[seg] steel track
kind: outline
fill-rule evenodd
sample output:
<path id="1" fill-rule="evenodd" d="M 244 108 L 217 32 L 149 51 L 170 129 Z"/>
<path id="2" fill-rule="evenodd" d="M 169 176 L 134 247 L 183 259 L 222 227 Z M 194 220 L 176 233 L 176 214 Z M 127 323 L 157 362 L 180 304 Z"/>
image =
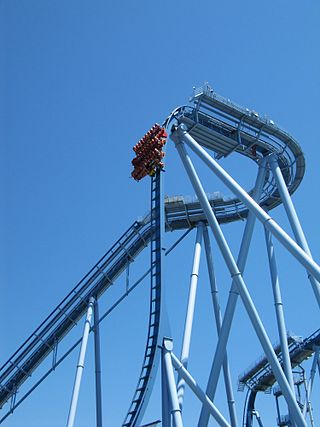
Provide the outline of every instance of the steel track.
<path id="1" fill-rule="evenodd" d="M 204 147 L 215 152 L 218 159 L 236 152 L 251 159 L 256 162 L 263 157 L 274 154 L 277 158 L 290 193 L 294 192 L 302 180 L 305 169 L 304 156 L 298 143 L 288 134 L 266 119 L 261 119 L 254 113 L 237 106 L 213 93 L 207 86 L 195 93 L 193 99 L 194 107 L 185 106 L 177 108 L 170 116 L 167 126 L 174 121 L 185 124 L 189 133 Z M 24 383 L 47 356 L 55 351 L 59 342 L 63 339 L 84 314 L 91 296 L 98 298 L 106 290 L 149 243 L 156 230 L 148 217 L 141 221 L 135 222 L 51 313 L 0 369 L 0 408 L 15 395 L 20 386 Z M 137 388 L 124 424 L 125 427 L 137 426 L 146 402 L 146 395 L 150 390 L 155 363 L 156 346 L 159 338 L 160 308 L 154 304 L 160 300 L 161 286 L 152 286 L 149 319 L 148 337 L 143 365 Z M 198 200 L 179 196 L 165 198 L 165 223 L 167 231 L 192 228 L 200 221 L 206 221 Z M 227 223 L 246 218 L 249 210 L 236 198 L 226 198 L 218 191 L 208 197 L 219 223 Z M 269 210 L 281 203 L 274 181 L 267 172 L 260 203 L 262 207 Z"/>

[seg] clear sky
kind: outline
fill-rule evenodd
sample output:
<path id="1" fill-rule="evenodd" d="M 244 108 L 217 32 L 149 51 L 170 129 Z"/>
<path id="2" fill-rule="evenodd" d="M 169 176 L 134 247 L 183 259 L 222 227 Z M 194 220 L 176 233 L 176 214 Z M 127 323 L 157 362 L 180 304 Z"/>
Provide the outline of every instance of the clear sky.
<path id="1" fill-rule="evenodd" d="M 193 87 L 208 81 L 218 93 L 246 107 L 267 115 L 296 138 L 304 151 L 307 166 L 305 178 L 293 198 L 315 259 L 320 259 L 319 230 L 319 209 L 320 155 L 318 130 L 320 89 L 319 23 L 320 7 L 317 0 L 256 2 L 252 0 L 221 2 L 207 0 L 118 2 L 74 0 L 0 0 L 0 163 L 1 207 L 0 272 L 2 292 L 0 338 L 1 342 L 0 363 L 5 362 L 9 356 L 85 273 L 134 221 L 149 210 L 149 181 L 137 183 L 130 178 L 132 147 L 154 122 L 161 122 L 176 106 L 187 103 Z M 104 414 L 106 426 L 119 425 L 123 420 L 139 374 L 145 344 L 148 307 L 148 283 L 147 282 L 102 325 L 103 346 Z M 65 366 L 60 368 L 4 423 L 9 427 L 50 427 L 66 424 L 77 355 L 76 351 Z M 319 327 L 319 314 L 304 271 L 278 246 L 280 278 L 286 300 L 288 328 L 298 335 L 307 336 Z M 180 353 L 180 343 L 195 234 L 170 258 L 165 274 L 168 302 L 176 354 Z M 204 387 L 216 338 L 204 267 L 199 294 L 190 369 Z M 277 342 L 269 278 L 265 267 L 260 226 L 255 236 L 246 277 L 248 285 L 273 340 Z M 235 387 L 238 375 L 262 353 L 240 303 L 229 347 Z M 193 194 L 172 143 L 168 142 L 165 194 Z M 92 344 L 81 392 L 77 427 L 94 427 Z M 217 273 L 223 308 L 231 282 L 221 259 L 217 255 Z M 236 256 L 243 227 L 242 223 L 222 227 Z M 195 425 L 200 407 L 188 394 L 186 404 L 186 425 Z M 230 163 L 230 173 L 246 183 L 248 171 L 241 161 Z M 275 425 L 273 396 L 266 396 L 260 406 L 273 409 L 267 413 L 267 425 Z M 206 189 L 211 192 L 220 190 L 219 183 L 210 174 L 205 174 Z M 159 417 L 157 396 L 146 416 L 146 422 Z M 147 252 L 138 262 L 133 276 L 137 277 L 148 265 Z M 289 228 L 280 207 L 271 214 L 285 227 Z M 245 394 L 236 392 L 239 415 Z M 121 278 L 110 299 L 123 288 L 125 279 Z M 102 313 L 110 302 L 106 294 L 101 305 Z M 222 392 L 217 401 L 225 413 Z M 179 234 L 167 236 L 168 246 Z M 79 336 L 82 325 L 73 335 Z M 315 419 L 320 420 L 319 407 Z"/>

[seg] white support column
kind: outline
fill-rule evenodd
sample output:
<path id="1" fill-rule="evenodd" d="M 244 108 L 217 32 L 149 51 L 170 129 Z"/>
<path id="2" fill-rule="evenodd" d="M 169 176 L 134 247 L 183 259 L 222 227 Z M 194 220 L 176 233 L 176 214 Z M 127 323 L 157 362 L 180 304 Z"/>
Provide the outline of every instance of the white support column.
<path id="1" fill-rule="evenodd" d="M 173 427 L 183 427 L 182 417 L 181 412 L 179 405 L 176 386 L 175 382 L 173 369 L 171 357 L 171 353 L 173 348 L 172 340 L 168 338 L 164 338 L 163 343 L 163 357 L 164 367 L 166 375 L 166 379 L 168 388 L 168 393 L 170 402 L 172 419 L 173 419 Z"/>
<path id="2" fill-rule="evenodd" d="M 187 308 L 184 331 L 182 346 L 181 357 L 180 359 L 183 365 L 183 366 L 187 368 L 189 357 L 194 314 L 195 309 L 197 286 L 198 285 L 199 269 L 201 253 L 201 247 L 203 232 L 204 225 L 202 222 L 197 225 L 197 230 L 192 269 L 190 280 L 190 284 Z M 185 383 L 184 379 L 178 376 L 177 387 L 178 399 L 180 408 L 182 412 L 182 410 L 184 397 Z"/>
<path id="3" fill-rule="evenodd" d="M 101 375 L 101 366 L 100 343 L 100 334 L 99 315 L 99 311 L 98 302 L 96 299 L 94 306 L 94 345 L 95 353 L 94 351 L 95 357 L 95 375 L 96 397 L 96 427 L 102 427 L 102 398 Z"/>
<path id="4" fill-rule="evenodd" d="M 162 427 L 171 427 L 171 411 L 169 399 L 169 394 L 167 378 L 166 370 L 164 362 L 164 351 L 162 351 L 161 358 L 161 391 L 162 397 L 161 395 L 162 401 L 161 400 L 162 406 Z"/>
<path id="5" fill-rule="evenodd" d="M 274 300 L 280 342 L 284 369 L 287 378 L 290 384 L 293 391 L 294 391 L 294 384 L 291 365 L 287 340 L 287 334 L 284 314 L 282 298 L 280 288 L 279 278 L 278 274 L 276 261 L 275 256 L 275 252 L 272 240 L 272 236 L 270 232 L 265 228 L 265 234 L 268 257 Z"/>
<path id="6" fill-rule="evenodd" d="M 293 203 L 276 158 L 273 154 L 268 159 L 270 166 L 277 184 L 278 189 L 290 223 L 296 240 L 302 249 L 312 258 L 311 252 L 306 239 L 300 222 Z M 308 277 L 312 286 L 313 290 L 319 306 L 320 308 L 320 284 L 309 272 Z"/>
<path id="7" fill-rule="evenodd" d="M 214 267 L 211 247 L 210 240 L 207 227 L 204 227 L 204 242 L 206 254 L 207 264 L 210 284 L 212 300 L 216 325 L 217 333 L 219 337 L 221 329 L 222 319 L 218 297 L 218 291 L 215 278 Z M 228 404 L 231 426 L 234 427 L 238 427 L 234 396 L 232 388 L 232 384 L 228 360 L 227 354 L 226 352 L 223 364 L 223 370 L 226 393 Z"/>
<path id="8" fill-rule="evenodd" d="M 77 366 L 75 379 L 71 402 L 67 424 L 67 427 L 73 427 L 74 425 L 77 406 L 80 389 L 81 381 L 84 368 L 85 357 L 91 324 L 92 312 L 93 314 L 94 298 L 90 297 L 89 303 L 86 317 L 84 327 L 83 334 L 79 356 Z"/>
<path id="9" fill-rule="evenodd" d="M 283 305 L 278 274 L 274 248 L 272 240 L 272 236 L 270 232 L 265 228 L 265 235 L 269 264 L 272 285 L 275 309 L 276 313 L 277 323 L 280 342 L 283 364 L 283 368 L 287 379 L 291 387 L 293 393 L 295 394 L 295 389 L 290 358 L 288 344 L 287 335 Z"/>

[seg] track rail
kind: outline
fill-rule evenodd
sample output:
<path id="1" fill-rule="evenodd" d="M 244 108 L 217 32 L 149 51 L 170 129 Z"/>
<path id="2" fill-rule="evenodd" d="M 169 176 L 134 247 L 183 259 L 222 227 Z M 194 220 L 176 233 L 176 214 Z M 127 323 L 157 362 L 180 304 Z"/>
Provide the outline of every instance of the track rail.
<path id="1" fill-rule="evenodd" d="M 7 400 L 14 396 L 20 386 L 33 372 L 37 367 L 50 353 L 54 352 L 58 344 L 64 337 L 77 323 L 86 311 L 89 300 L 91 296 L 98 298 L 111 286 L 114 281 L 147 245 L 151 239 L 152 231 L 150 224 L 143 222 L 135 222 L 75 287 L 61 302 L 0 369 L 0 408 L 4 405 Z"/>
<path id="2" fill-rule="evenodd" d="M 227 158 L 232 152 L 248 158 L 256 163 L 262 158 L 274 154 L 277 159 L 290 194 L 296 190 L 302 181 L 305 171 L 305 161 L 303 153 L 299 144 L 291 135 L 275 125 L 273 121 L 266 118 L 259 117 L 257 113 L 243 108 L 216 94 L 208 84 L 195 90 L 194 94 L 191 100 L 196 106 L 182 106 L 175 109 L 168 118 L 168 122 L 175 121 L 186 126 L 190 135 L 203 147 L 214 152 L 216 159 Z M 165 199 L 166 219 L 166 227 L 172 230 L 187 228 L 194 225 L 199 221 L 207 222 L 198 200 L 180 196 L 173 196 Z M 209 200 L 219 223 L 227 223 L 246 218 L 248 214 L 248 208 L 236 197 L 226 197 L 215 188 Z M 275 181 L 271 174 L 267 172 L 259 204 L 266 210 L 270 210 L 279 205 L 281 202 Z M 253 190 L 248 189 L 249 194 Z"/>
<path id="3" fill-rule="evenodd" d="M 0 368 L 0 407 L 2 408 L 7 401 L 15 396 L 21 385 L 25 382 L 48 355 L 54 354 L 59 343 L 77 323 L 86 311 L 88 302 L 91 296 L 98 298 L 105 292 L 125 269 L 150 242 L 154 228 L 151 224 L 151 215 L 150 214 L 140 221 L 135 221 L 117 241 L 90 270 L 83 278 L 67 295 L 36 329 Z M 181 216 L 170 219 L 170 228 L 166 219 L 167 230 L 184 228 L 190 229 L 193 225 L 183 218 L 184 227 L 180 227 Z M 160 322 L 153 310 L 153 304 L 151 300 L 149 319 L 153 320 L 148 324 L 153 324 L 156 317 L 156 323 Z M 191 204 L 188 209 L 191 216 L 198 215 L 198 207 Z M 149 349 L 147 343 L 144 359 L 148 358 Z M 145 381 L 144 391 L 146 390 L 148 381 Z M 170 207 L 171 203 L 165 203 L 166 207 Z M 149 325 L 148 340 L 151 335 Z"/>
<path id="4" fill-rule="evenodd" d="M 138 426 L 141 420 L 151 392 L 159 361 L 159 349 L 158 349 L 161 325 L 160 321 L 161 319 L 162 273 L 162 230 L 163 226 L 162 213 L 161 180 L 161 172 L 159 169 L 151 181 L 151 227 L 153 231 L 151 239 L 151 281 L 150 304 L 148 334 L 143 363 L 138 382 L 129 410 L 124 420 L 123 427 L 127 427 Z"/>
<path id="5" fill-rule="evenodd" d="M 0 408 L 17 393 L 18 389 L 50 353 L 55 353 L 58 344 L 77 323 L 86 311 L 90 297 L 99 298 L 113 283 L 124 270 L 151 241 L 151 293 L 148 334 L 143 364 L 136 390 L 124 423 L 122 427 L 137 427 L 140 421 L 151 390 L 157 363 L 157 349 L 160 331 L 161 306 L 161 252 L 162 214 L 163 202 L 160 196 L 160 171 L 152 180 L 152 205 L 151 214 L 142 221 L 134 223 L 37 328 L 0 369 Z M 259 118 L 256 113 L 241 108 L 214 93 L 209 87 L 206 86 L 196 91 L 192 99 L 196 107 L 184 106 L 175 109 L 166 122 L 166 127 L 173 119 L 186 125 L 189 133 L 204 147 L 215 152 L 215 157 L 219 159 L 236 152 L 249 158 L 256 162 L 263 157 L 274 154 L 278 161 L 290 193 L 294 192 L 302 180 L 305 169 L 304 157 L 299 145 L 291 136 L 276 126 L 271 121 Z M 165 199 L 164 205 L 166 230 L 190 229 L 200 221 L 206 221 L 198 200 L 191 200 L 180 196 Z M 227 198 L 217 191 L 208 199 L 219 223 L 226 223 L 245 218 L 249 211 L 238 198 Z M 260 203 L 262 207 L 269 210 L 281 203 L 275 183 L 271 175 L 267 172 Z"/>
<path id="6" fill-rule="evenodd" d="M 251 368 L 239 377 L 238 382 L 238 389 L 243 390 L 245 386 L 257 392 L 261 391 L 265 392 L 275 384 L 276 379 L 269 363 L 266 357 L 262 356 Z M 294 368 L 309 358 L 314 354 L 316 347 L 319 347 L 320 343 L 320 328 L 310 336 L 303 340 L 301 338 L 289 335 L 288 340 L 289 354 L 292 368 Z M 280 343 L 274 349 L 280 361 L 281 365 L 283 365 L 283 361 Z"/>

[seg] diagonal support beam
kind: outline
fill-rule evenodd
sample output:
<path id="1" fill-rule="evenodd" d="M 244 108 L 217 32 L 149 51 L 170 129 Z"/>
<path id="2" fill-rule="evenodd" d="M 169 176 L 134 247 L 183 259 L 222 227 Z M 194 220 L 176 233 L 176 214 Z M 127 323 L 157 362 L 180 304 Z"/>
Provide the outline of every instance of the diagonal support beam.
<path id="1" fill-rule="evenodd" d="M 92 296 L 89 301 L 84 327 L 82 340 L 80 350 L 77 366 L 71 403 L 69 413 L 67 424 L 67 427 L 72 427 L 74 426 L 77 407 L 78 400 L 80 389 L 81 381 L 84 368 L 85 357 L 90 330 L 94 304 L 95 300 Z"/>
<path id="2" fill-rule="evenodd" d="M 215 394 L 222 363 L 225 363 L 224 358 L 231 327 L 239 294 L 238 294 L 236 281 L 233 279 L 221 328 L 215 354 L 213 361 L 208 383 L 207 391 L 213 400 Z M 240 247 L 237 263 L 240 272 L 244 272 L 255 223 L 255 215 L 249 211 L 246 223 Z M 266 159 L 263 159 L 260 165 L 253 193 L 253 198 L 257 201 L 260 197 L 266 172 Z M 199 425 L 200 426 L 208 422 L 208 414 L 204 407 L 203 407 L 200 414 Z"/>
<path id="3" fill-rule="evenodd" d="M 162 353 L 162 357 L 166 378 L 165 383 L 167 387 L 167 391 L 171 414 L 173 422 L 173 427 L 183 427 L 181 412 L 178 401 L 177 391 L 174 376 L 173 366 L 172 365 L 171 354 L 173 347 L 172 339 L 164 338 L 163 343 Z"/>
<path id="4" fill-rule="evenodd" d="M 199 399 L 206 407 L 210 413 L 218 423 L 220 427 L 221 426 L 226 427 L 230 427 L 230 425 L 217 409 L 213 403 L 200 387 L 183 365 L 173 353 L 171 353 L 172 362 L 174 367 L 178 372 L 180 376 L 184 379 L 187 384 Z"/>
<path id="5" fill-rule="evenodd" d="M 246 206 L 249 210 L 253 212 L 259 221 L 262 222 L 265 226 L 274 236 L 319 282 L 320 280 L 320 267 L 295 241 L 272 219 L 270 215 L 265 212 L 250 196 L 215 160 L 187 133 L 187 129 L 184 125 L 180 125 L 178 128 L 179 137 L 188 145 L 221 180 Z"/>
<path id="6" fill-rule="evenodd" d="M 311 252 L 309 247 L 296 211 L 290 195 L 275 155 L 268 156 L 268 161 L 273 174 L 276 181 L 280 196 L 284 206 L 292 229 L 296 240 L 299 246 L 312 258 Z M 309 279 L 314 293 L 319 306 L 320 308 L 320 284 L 311 274 L 307 274 Z"/>
<path id="7" fill-rule="evenodd" d="M 217 332 L 218 336 L 220 335 L 222 323 L 222 319 L 219 301 L 218 298 L 218 289 L 216 284 L 212 253 L 211 247 L 210 240 L 207 227 L 205 227 L 204 232 L 204 240 L 206 255 L 209 278 L 210 283 L 212 300 L 216 325 Z M 223 368 L 224 380 L 229 411 L 231 426 L 234 427 L 238 427 L 234 396 L 233 394 L 231 377 L 230 372 L 227 354 L 226 353 L 223 362 Z"/>

